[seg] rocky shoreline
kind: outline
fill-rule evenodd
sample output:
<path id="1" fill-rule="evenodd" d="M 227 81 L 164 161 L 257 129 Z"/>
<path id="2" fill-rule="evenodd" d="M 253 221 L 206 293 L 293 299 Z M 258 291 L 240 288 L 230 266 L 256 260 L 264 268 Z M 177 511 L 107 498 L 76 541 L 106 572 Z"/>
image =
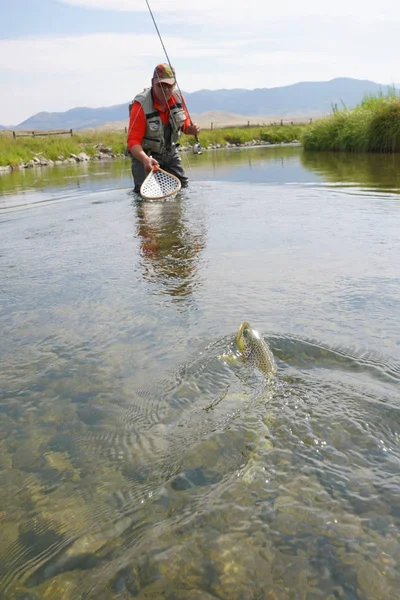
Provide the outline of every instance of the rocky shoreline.
<path id="1" fill-rule="evenodd" d="M 20 170 L 36 167 L 58 166 L 78 163 L 83 162 L 109 160 L 117 158 L 128 158 L 128 153 L 115 153 L 110 147 L 99 144 L 95 146 L 96 152 L 92 157 L 84 152 L 77 154 L 72 153 L 67 157 L 60 155 L 56 161 L 43 157 L 43 153 L 38 153 L 29 161 L 23 162 L 19 165 L 9 166 L 0 166 L 0 174 Z M 250 147 L 273 146 L 296 146 L 301 144 L 296 141 L 290 143 L 272 144 L 270 142 L 257 140 L 252 140 L 241 144 L 240 143 L 234 144 L 230 143 L 220 144 L 211 144 L 202 148 L 203 151 L 219 149 L 226 149 Z M 182 146 L 177 149 L 181 152 L 188 151 L 192 151 L 192 146 Z"/>
<path id="2" fill-rule="evenodd" d="M 59 166 L 69 164 L 75 164 L 81 162 L 86 162 L 96 160 L 107 160 L 117 158 L 122 158 L 126 157 L 126 154 L 122 154 L 114 153 L 112 149 L 101 144 L 95 145 L 96 153 L 92 156 L 90 156 L 84 152 L 77 154 L 72 153 L 67 157 L 60 155 L 57 160 L 54 161 L 43 156 L 43 153 L 37 153 L 29 162 L 23 162 L 19 165 L 15 166 L 0 166 L 0 173 L 5 172 L 10 172 L 16 170 L 21 170 L 34 167 Z"/>

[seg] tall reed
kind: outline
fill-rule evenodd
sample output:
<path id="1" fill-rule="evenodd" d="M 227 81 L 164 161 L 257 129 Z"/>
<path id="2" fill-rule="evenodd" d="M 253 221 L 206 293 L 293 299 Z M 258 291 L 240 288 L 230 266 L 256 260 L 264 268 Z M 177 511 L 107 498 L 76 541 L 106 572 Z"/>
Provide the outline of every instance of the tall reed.
<path id="1" fill-rule="evenodd" d="M 400 97 L 395 89 L 391 87 L 387 94 L 380 93 L 376 95 L 366 95 L 359 105 L 351 110 L 344 107 L 340 110 L 337 106 L 333 106 L 332 114 L 325 119 L 320 120 L 304 129 L 301 142 L 306 150 L 343 151 L 356 152 L 400 152 Z"/>

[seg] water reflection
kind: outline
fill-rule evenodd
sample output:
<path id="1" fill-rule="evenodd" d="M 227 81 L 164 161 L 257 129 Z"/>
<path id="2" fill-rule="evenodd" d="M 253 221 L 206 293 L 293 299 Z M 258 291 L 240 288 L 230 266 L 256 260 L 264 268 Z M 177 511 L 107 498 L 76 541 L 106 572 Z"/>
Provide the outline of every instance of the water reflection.
<path id="1" fill-rule="evenodd" d="M 193 158 L 190 154 L 183 153 L 182 159 L 193 186 L 200 181 L 221 180 L 226 181 L 277 184 L 323 184 L 327 182 L 375 188 L 391 191 L 400 190 L 400 156 L 394 155 L 305 152 L 300 146 L 269 146 L 263 147 L 211 150 Z M 67 188 L 69 193 L 103 191 L 107 189 L 123 188 L 132 189 L 132 183 L 129 165 L 125 158 L 107 161 L 82 163 L 50 168 L 30 169 L 4 174 L 0 177 L 0 210 L 13 208 L 9 205 L 27 205 L 39 201 L 53 200 L 60 194 L 64 195 Z"/>
<path id="2" fill-rule="evenodd" d="M 131 176 L 128 162 L 123 159 L 83 162 L 53 167 L 29 168 L 0 175 L 0 209 L 9 207 L 11 203 L 27 204 L 35 201 L 35 194 L 55 197 L 67 189 L 71 192 L 100 191 L 118 186 L 124 187 L 131 185 Z M 27 195 L 23 200 L 20 198 Z"/>
<path id="3" fill-rule="evenodd" d="M 197 271 L 200 254 L 205 246 L 205 228 L 203 223 L 190 221 L 185 213 L 184 204 L 184 198 L 179 198 L 169 202 L 137 202 L 135 206 L 137 221 L 137 232 L 140 242 L 140 252 L 141 256 L 139 263 L 144 279 L 160 287 L 162 292 L 170 295 L 178 300 L 190 296 L 198 282 Z"/>
<path id="4" fill-rule="evenodd" d="M 377 188 L 393 192 L 400 192 L 400 156 L 393 154 L 368 154 L 307 152 L 302 151 L 300 154 L 301 163 L 305 168 L 323 176 L 325 180 L 336 184 L 340 182 L 345 184 L 366 187 Z"/>
<path id="5" fill-rule="evenodd" d="M 283 183 L 310 182 L 310 172 L 305 170 L 301 164 L 299 155 L 303 152 L 302 148 L 297 146 L 268 146 L 266 147 L 242 147 L 208 151 L 197 157 L 195 163 L 188 165 L 191 180 L 220 180 L 236 182 L 273 183 Z"/>

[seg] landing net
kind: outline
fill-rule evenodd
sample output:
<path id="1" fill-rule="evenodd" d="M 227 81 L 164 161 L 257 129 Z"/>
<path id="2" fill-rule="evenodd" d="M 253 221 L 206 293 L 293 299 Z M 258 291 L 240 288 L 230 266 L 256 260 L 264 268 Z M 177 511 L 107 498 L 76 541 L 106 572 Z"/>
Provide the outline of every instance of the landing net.
<path id="1" fill-rule="evenodd" d="M 180 190 L 181 188 L 181 181 L 175 176 L 158 167 L 154 167 L 143 182 L 140 189 L 140 194 L 144 200 L 154 200 L 173 199 Z"/>

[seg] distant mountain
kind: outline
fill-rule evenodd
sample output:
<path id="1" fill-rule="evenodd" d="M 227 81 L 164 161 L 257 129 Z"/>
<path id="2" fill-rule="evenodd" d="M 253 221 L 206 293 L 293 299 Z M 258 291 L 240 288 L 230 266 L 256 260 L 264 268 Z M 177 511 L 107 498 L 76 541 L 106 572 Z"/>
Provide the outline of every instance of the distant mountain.
<path id="1" fill-rule="evenodd" d="M 124 104 L 107 107 L 97 108 L 77 107 L 64 112 L 40 112 L 24 121 L 15 127 L 15 129 L 22 130 L 46 130 L 69 129 L 78 129 L 95 127 L 106 121 L 128 120 L 128 102 Z"/>
<path id="2" fill-rule="evenodd" d="M 325 114 L 331 111 L 333 104 L 344 105 L 348 108 L 354 107 L 361 101 L 365 94 L 375 94 L 382 90 L 386 92 L 389 86 L 379 84 L 366 80 L 361 80 L 346 78 L 338 78 L 325 82 L 302 82 L 286 86 L 273 88 L 263 88 L 251 90 L 221 90 L 213 91 L 203 90 L 190 94 L 184 94 L 191 112 L 198 113 L 209 110 L 221 110 L 246 115 L 269 115 L 280 116 L 291 115 Z"/>
<path id="3" fill-rule="evenodd" d="M 213 111 L 220 111 L 243 115 L 257 115 L 282 117 L 311 116 L 321 115 L 331 111 L 333 103 L 350 109 L 360 102 L 365 94 L 375 94 L 381 91 L 386 92 L 389 86 L 375 83 L 371 81 L 346 78 L 339 78 L 324 82 L 302 82 L 282 87 L 253 89 L 255 90 L 240 89 L 202 90 L 191 93 L 184 93 L 189 110 L 193 115 Z M 40 112 L 18 125 L 14 129 L 27 130 L 74 129 L 93 128 L 108 122 L 121 121 L 128 122 L 128 102 L 122 104 L 100 108 L 76 108 L 63 112 L 52 113 Z"/>
<path id="4" fill-rule="evenodd" d="M 2 130 L 6 129 L 6 127 L 1 125 L 0 126 L 0 130 Z"/>

